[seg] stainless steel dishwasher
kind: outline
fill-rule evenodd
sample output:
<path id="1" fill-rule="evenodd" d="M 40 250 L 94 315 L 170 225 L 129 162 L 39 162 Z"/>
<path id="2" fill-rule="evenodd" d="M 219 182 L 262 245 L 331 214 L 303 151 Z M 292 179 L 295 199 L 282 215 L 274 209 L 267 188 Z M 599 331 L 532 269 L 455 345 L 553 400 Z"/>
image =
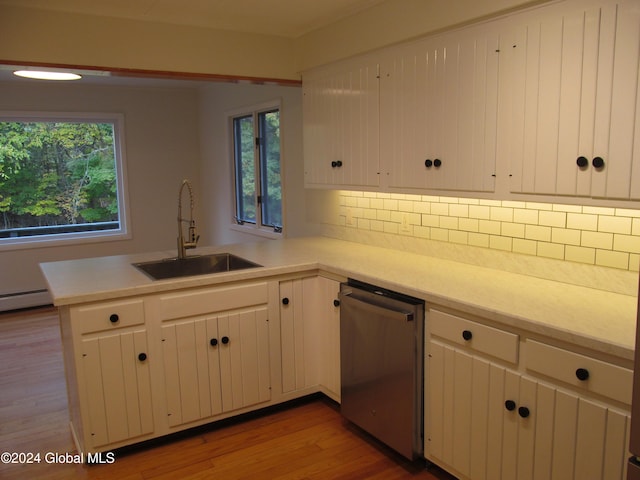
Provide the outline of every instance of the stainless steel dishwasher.
<path id="1" fill-rule="evenodd" d="M 346 283 L 341 284 L 340 297 L 341 411 L 343 416 L 405 457 L 413 460 L 423 456 L 423 361 L 424 301 L 351 279 Z"/>

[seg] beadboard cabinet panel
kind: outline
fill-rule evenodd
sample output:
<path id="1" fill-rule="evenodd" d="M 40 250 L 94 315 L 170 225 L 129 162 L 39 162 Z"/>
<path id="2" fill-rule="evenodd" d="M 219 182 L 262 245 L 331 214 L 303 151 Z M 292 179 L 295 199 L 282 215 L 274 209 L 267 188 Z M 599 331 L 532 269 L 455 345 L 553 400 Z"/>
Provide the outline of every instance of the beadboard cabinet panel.
<path id="1" fill-rule="evenodd" d="M 380 146 L 382 167 L 388 177 L 387 186 L 391 188 L 414 188 L 431 190 L 478 191 L 493 191 L 496 155 L 499 64 L 499 34 L 495 30 L 482 26 L 435 37 L 386 50 L 381 55 L 380 119 L 381 123 Z"/>
<path id="2" fill-rule="evenodd" d="M 556 384 L 521 372 L 529 357 L 539 355 L 537 350 L 526 351 L 522 358 L 506 364 L 493 352 L 473 347 L 473 337 L 458 343 L 458 335 L 450 336 L 459 326 L 448 327 L 453 315 L 444 315 L 436 309 L 429 309 L 427 316 L 429 334 L 426 340 L 427 357 L 425 361 L 426 380 L 425 401 L 425 456 L 461 479 L 482 480 L 529 480 L 570 479 L 625 480 L 629 419 L 628 407 L 619 407 L 595 395 L 567 390 L 561 383 Z M 471 332 L 477 322 L 460 318 Z M 607 367 L 601 362 L 597 363 L 603 370 Z M 600 372 L 594 367 L 594 379 Z M 629 377 L 624 383 L 632 383 Z"/>
<path id="3" fill-rule="evenodd" d="M 626 200 L 640 198 L 637 183 L 640 158 L 635 139 L 640 112 L 638 108 L 640 36 L 640 7 L 636 1 L 600 2 L 563 2 L 537 10 L 533 13 L 514 17 L 510 41 L 509 66 L 510 116 L 505 137 L 511 163 L 511 192 L 519 193 L 605 198 Z"/>
<path id="4" fill-rule="evenodd" d="M 364 56 L 353 60 L 345 61 L 317 71 L 306 73 L 303 78 L 303 127 L 305 174 L 305 186 L 379 187 L 380 182 L 379 157 L 379 92 L 378 61 L 374 57 Z"/>

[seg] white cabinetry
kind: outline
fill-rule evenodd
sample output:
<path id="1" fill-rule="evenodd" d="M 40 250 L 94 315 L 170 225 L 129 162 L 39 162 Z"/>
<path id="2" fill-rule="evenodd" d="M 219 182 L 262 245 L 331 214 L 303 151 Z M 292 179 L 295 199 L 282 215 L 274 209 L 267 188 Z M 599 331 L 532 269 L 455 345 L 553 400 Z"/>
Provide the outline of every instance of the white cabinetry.
<path id="1" fill-rule="evenodd" d="M 590 198 L 623 201 L 640 200 L 640 142 L 635 141 L 640 135 L 640 4 L 635 0 L 569 0 L 536 7 L 486 22 L 380 50 L 361 57 L 319 68 L 303 76 L 305 183 L 311 186 L 451 194 L 492 194 L 504 199 L 544 195 L 550 200 L 571 197 L 585 201 Z"/>
<path id="2" fill-rule="evenodd" d="M 145 435 L 154 433 L 154 426 L 149 363 L 159 360 L 149 357 L 147 329 L 145 324 L 144 303 L 138 299 L 91 304 L 73 307 L 61 315 L 62 339 L 66 339 L 65 364 L 69 388 L 72 425 L 75 440 L 82 452 L 104 450 L 107 445 L 122 444 L 136 438 L 142 440 Z"/>
<path id="3" fill-rule="evenodd" d="M 339 402 L 340 394 L 340 376 L 339 305 L 337 301 L 339 289 L 339 282 L 322 276 L 314 276 L 280 282 L 281 311 L 282 387 L 284 393 L 316 387 L 333 399 Z"/>
<path id="4" fill-rule="evenodd" d="M 426 318 L 431 334 L 428 338 L 426 366 L 428 384 L 425 413 L 425 456 L 462 478 L 479 479 L 622 479 L 626 464 L 626 443 L 629 420 L 627 390 L 631 385 L 631 371 L 614 365 L 561 349 L 526 340 L 524 356 L 518 350 L 519 336 L 450 314 L 431 309 Z M 576 390 L 570 388 L 577 369 L 575 364 L 591 372 L 592 378 Z M 521 372 L 526 368 L 526 372 L 536 372 L 540 378 Z M 607 382 L 618 387 L 606 390 Z M 606 377 L 616 377 L 611 383 Z"/>
<path id="5" fill-rule="evenodd" d="M 493 191 L 496 157 L 499 61 L 499 35 L 495 28 L 484 25 L 434 37 L 388 49 L 381 53 L 380 119 L 381 125 L 381 163 L 388 176 L 387 183 L 389 188 L 415 188 L 425 190 L 446 190 L 488 192 Z"/>
<path id="6" fill-rule="evenodd" d="M 640 199 L 640 150 L 637 141 L 640 131 L 639 61 L 640 57 L 640 4 L 634 0 L 605 1 L 565 2 L 538 9 L 513 18 L 510 57 L 508 87 L 509 119 L 505 124 L 504 139 L 511 165 L 511 192 L 620 199 Z"/>
<path id="7" fill-rule="evenodd" d="M 377 187 L 380 181 L 378 136 L 379 128 L 379 111 L 378 98 L 379 84 L 377 59 L 366 56 L 343 62 L 305 74 L 303 86 L 303 110 L 304 120 L 303 127 L 305 174 L 305 186 Z"/>
<path id="8" fill-rule="evenodd" d="M 169 426 L 173 427 L 264 402 L 271 399 L 268 308 L 268 287 L 266 282 L 246 285 L 203 289 L 191 292 L 163 295 L 158 298 L 161 324 L 160 329 L 164 371 L 164 392 L 166 399 L 166 413 Z"/>

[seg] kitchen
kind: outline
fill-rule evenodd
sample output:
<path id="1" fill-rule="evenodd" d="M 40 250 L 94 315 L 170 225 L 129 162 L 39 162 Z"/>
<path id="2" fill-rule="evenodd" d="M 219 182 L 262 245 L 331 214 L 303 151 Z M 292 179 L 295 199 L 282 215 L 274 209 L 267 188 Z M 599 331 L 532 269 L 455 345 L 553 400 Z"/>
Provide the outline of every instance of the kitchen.
<path id="1" fill-rule="evenodd" d="M 88 257 L 173 249 L 175 195 L 155 196 L 154 192 L 173 191 L 183 176 L 215 179 L 214 189 L 201 184 L 196 190 L 199 219 L 219 219 L 200 223 L 201 245 L 225 244 L 245 241 L 246 237 L 228 228 L 231 195 L 226 178 L 230 178 L 225 136 L 209 137 L 209 132 L 223 132 L 224 113 L 244 102 L 254 103 L 275 96 L 283 97 L 283 112 L 296 112 L 298 120 L 291 114 L 282 116 L 290 124 L 284 137 L 286 193 L 285 202 L 286 221 L 285 230 L 288 237 L 323 235 L 410 251 L 427 252 L 446 259 L 461 259 L 479 266 L 500 264 L 502 268 L 518 273 L 528 273 L 563 282 L 579 280 L 581 285 L 609 288 L 626 296 L 634 296 L 637 286 L 638 254 L 633 251 L 591 247 L 600 252 L 591 264 L 554 261 L 559 250 L 576 253 L 576 245 L 562 240 L 563 231 L 557 230 L 558 213 L 573 222 L 590 219 L 597 214 L 607 218 L 601 223 L 628 223 L 630 230 L 617 230 L 600 233 L 633 237 L 637 229 L 637 217 L 629 207 L 625 219 L 594 208 L 599 206 L 591 201 L 578 212 L 563 200 L 559 203 L 561 210 L 538 204 L 534 214 L 513 200 L 476 199 L 472 201 L 456 196 L 435 198 L 403 193 L 363 193 L 347 191 L 305 189 L 301 162 L 289 159 L 302 158 L 301 121 L 302 101 L 297 87 L 287 87 L 219 84 L 204 87 L 199 97 L 190 91 L 177 91 L 169 114 L 144 116 L 144 110 L 159 104 L 159 96 L 167 103 L 173 99 L 164 91 L 155 96 L 139 91 L 105 95 L 92 95 L 86 87 L 84 96 L 77 96 L 66 86 L 64 90 L 10 86 L 2 109 L 15 110 L 27 108 L 18 101 L 27 96 L 31 105 L 44 105 L 43 101 L 52 102 L 46 109 L 75 109 L 73 101 L 86 105 L 87 98 L 94 98 L 96 111 L 115 109 L 125 111 L 128 126 L 138 118 L 140 133 L 127 135 L 127 155 L 145 158 L 154 165 L 129 164 L 131 206 L 134 237 L 123 252 L 120 246 L 105 244 L 77 247 L 74 251 L 38 249 L 38 262 L 31 260 L 33 251 L 3 253 L 3 263 L 13 273 L 8 290 L 39 290 L 43 285 L 32 285 L 38 263 L 66 258 Z M 181 146 L 175 143 L 158 148 L 158 152 L 148 152 L 149 139 L 166 138 L 164 132 L 179 125 L 187 132 L 174 138 L 185 141 Z M 490 235 L 496 231 L 505 232 L 516 224 L 526 231 L 541 233 L 548 230 L 548 236 L 529 238 L 518 235 Z M 539 242 L 539 256 L 512 256 L 504 252 L 508 243 L 510 252 L 528 253 L 532 242 Z M 215 158 L 217 163 L 188 164 L 176 163 L 175 158 Z M 177 121 L 175 125 L 155 124 L 150 120 L 171 117 L 182 115 L 189 122 Z M 149 181 L 149 170 L 154 172 L 152 189 L 136 187 Z M 519 215 L 537 219 L 537 224 L 513 220 Z M 425 241 L 427 228 L 432 240 L 443 240 L 446 232 L 449 243 Z M 137 101 L 141 105 L 136 113 L 128 113 L 126 108 L 135 108 Z M 613 342 L 626 344 L 624 332 Z M 199 123 L 195 119 L 196 111 L 204 112 Z M 88 64 L 80 61 L 59 61 L 68 64 Z M 476 220 L 477 227 L 468 227 L 468 220 Z M 621 258 L 626 259 L 626 269 L 620 266 Z M 70 98 L 61 97 L 59 92 L 66 92 Z M 151 213 L 144 205 L 154 205 Z M 462 237 L 468 238 L 465 245 L 460 243 Z M 16 58 L 3 52 L 3 58 Z M 478 17 L 488 14 L 473 12 Z M 106 61 L 91 64 L 111 64 Z"/>

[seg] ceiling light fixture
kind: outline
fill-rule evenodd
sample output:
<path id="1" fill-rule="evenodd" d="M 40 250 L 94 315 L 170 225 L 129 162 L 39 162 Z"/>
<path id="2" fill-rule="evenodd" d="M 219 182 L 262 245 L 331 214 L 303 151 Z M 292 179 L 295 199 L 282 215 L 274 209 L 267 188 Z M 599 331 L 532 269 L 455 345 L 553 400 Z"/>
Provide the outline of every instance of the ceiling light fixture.
<path id="1" fill-rule="evenodd" d="M 69 80 L 77 80 L 82 78 L 80 75 L 66 72 L 50 71 L 21 70 L 20 70 L 18 71 L 13 71 L 14 75 L 26 78 L 45 80 L 56 80 L 60 81 Z"/>

